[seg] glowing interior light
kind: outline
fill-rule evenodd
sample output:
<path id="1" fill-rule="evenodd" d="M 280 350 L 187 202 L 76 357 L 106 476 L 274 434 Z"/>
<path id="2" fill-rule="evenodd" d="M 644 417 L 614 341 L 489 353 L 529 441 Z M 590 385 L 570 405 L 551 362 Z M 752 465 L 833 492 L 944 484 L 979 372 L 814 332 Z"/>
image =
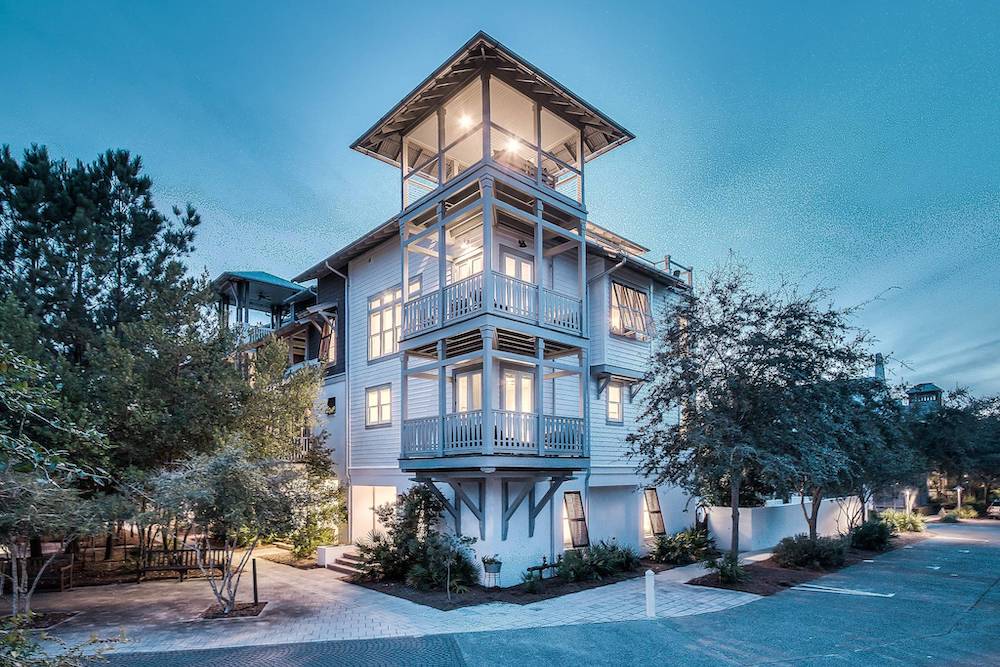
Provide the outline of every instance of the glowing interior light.
<path id="1" fill-rule="evenodd" d="M 508 138 L 506 142 L 505 149 L 508 152 L 514 153 L 518 151 L 520 147 L 519 140 L 512 138 Z"/>
<path id="2" fill-rule="evenodd" d="M 466 114 L 462 114 L 458 120 L 459 125 L 461 129 L 468 129 L 472 127 L 473 122 L 471 117 Z"/>

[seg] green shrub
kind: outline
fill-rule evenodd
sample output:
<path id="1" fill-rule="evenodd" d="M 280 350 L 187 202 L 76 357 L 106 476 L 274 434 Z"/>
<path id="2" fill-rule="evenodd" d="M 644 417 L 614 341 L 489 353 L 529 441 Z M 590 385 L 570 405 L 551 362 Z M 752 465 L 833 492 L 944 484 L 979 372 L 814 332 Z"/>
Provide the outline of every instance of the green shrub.
<path id="1" fill-rule="evenodd" d="M 406 575 L 406 584 L 418 590 L 446 590 L 452 593 L 462 593 L 479 582 L 479 569 L 470 547 L 473 538 L 445 535 L 431 535 L 426 542 L 426 548 L 420 560 L 412 565 Z"/>
<path id="2" fill-rule="evenodd" d="M 964 505 L 956 510 L 955 509 L 955 513 L 959 519 L 975 519 L 979 517 L 979 512 L 972 506 Z"/>
<path id="3" fill-rule="evenodd" d="M 657 536 L 654 546 L 650 553 L 650 559 L 656 562 L 684 565 L 700 561 L 718 554 L 714 541 L 708 534 L 707 530 L 692 528 L 688 528 L 669 536 Z"/>
<path id="4" fill-rule="evenodd" d="M 945 523 L 959 523 L 959 518 L 957 512 L 953 511 L 950 511 L 941 516 L 940 522 Z"/>
<path id="5" fill-rule="evenodd" d="M 582 551 L 574 549 L 566 551 L 557 566 L 557 573 L 560 578 L 568 582 L 579 581 L 586 581 L 598 578 L 591 564 L 585 557 Z"/>
<path id="6" fill-rule="evenodd" d="M 925 528 L 925 520 L 919 515 L 914 513 L 910 514 L 904 512 L 891 509 L 887 509 L 881 513 L 880 518 L 892 528 L 894 533 L 909 532 L 922 532 Z"/>
<path id="7" fill-rule="evenodd" d="M 367 540 L 359 542 L 360 569 L 364 578 L 374 580 L 404 581 L 408 585 L 421 590 L 444 590 L 461 593 L 479 581 L 479 568 L 470 548 L 474 539 L 457 537 L 440 532 L 443 506 L 440 500 L 423 485 L 413 487 L 393 504 L 387 504 L 376 509 L 376 513 L 384 528 L 384 532 L 373 532 Z"/>
<path id="8" fill-rule="evenodd" d="M 720 558 L 714 558 L 707 560 L 705 564 L 708 569 L 717 572 L 721 583 L 728 584 L 733 584 L 738 583 L 747 579 L 748 575 L 742 563 L 730 553 L 727 553 Z"/>
<path id="9" fill-rule="evenodd" d="M 787 537 L 781 540 L 774 550 L 774 559 L 783 567 L 802 567 L 810 569 L 824 569 L 841 566 L 846 560 L 847 543 L 843 538 L 820 537 L 813 541 L 805 533 L 792 537 Z"/>
<path id="10" fill-rule="evenodd" d="M 877 518 L 867 521 L 861 525 L 854 528 L 851 532 L 851 543 L 855 548 L 873 551 L 883 551 L 888 548 L 892 531 L 892 527 L 887 523 Z"/>
<path id="11" fill-rule="evenodd" d="M 531 572 L 527 571 L 521 574 L 522 583 L 525 585 L 525 592 L 534 594 L 542 592 L 544 588 L 543 580 L 540 572 Z"/>
<path id="12" fill-rule="evenodd" d="M 609 541 L 602 541 L 584 550 L 567 550 L 557 567 L 557 575 L 565 581 L 585 581 L 599 579 L 621 572 L 635 571 L 640 565 L 639 553 L 633 548 L 626 545 L 620 545 L 613 539 Z"/>

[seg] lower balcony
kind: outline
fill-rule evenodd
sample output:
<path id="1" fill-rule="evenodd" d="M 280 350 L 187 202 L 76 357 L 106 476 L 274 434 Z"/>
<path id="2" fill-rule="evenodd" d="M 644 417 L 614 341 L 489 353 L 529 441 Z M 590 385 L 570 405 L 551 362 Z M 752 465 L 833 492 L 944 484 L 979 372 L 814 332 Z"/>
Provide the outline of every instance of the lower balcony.
<path id="1" fill-rule="evenodd" d="M 484 418 L 484 411 L 477 410 L 432 417 L 408 419 L 403 422 L 401 437 L 401 459 L 413 459 L 473 455 L 522 455 L 536 457 L 586 457 L 586 447 L 584 422 L 583 418 L 497 410 L 491 410 Z"/>

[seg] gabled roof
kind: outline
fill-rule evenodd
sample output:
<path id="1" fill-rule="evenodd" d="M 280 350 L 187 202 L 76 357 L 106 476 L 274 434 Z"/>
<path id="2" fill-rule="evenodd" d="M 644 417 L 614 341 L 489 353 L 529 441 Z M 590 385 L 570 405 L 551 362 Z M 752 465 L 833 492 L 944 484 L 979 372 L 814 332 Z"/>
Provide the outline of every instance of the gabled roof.
<path id="1" fill-rule="evenodd" d="M 906 391 L 907 394 L 912 394 L 936 392 L 943 392 L 943 390 L 932 383 L 921 383 L 916 385 L 915 385 Z"/>
<path id="2" fill-rule="evenodd" d="M 609 150 L 634 138 L 633 134 L 481 30 L 351 145 L 353 149 L 399 167 L 403 134 L 418 124 L 452 92 L 461 89 L 484 65 L 494 68 L 500 78 L 541 103 L 573 125 L 584 128 L 584 160 L 590 160 Z"/>

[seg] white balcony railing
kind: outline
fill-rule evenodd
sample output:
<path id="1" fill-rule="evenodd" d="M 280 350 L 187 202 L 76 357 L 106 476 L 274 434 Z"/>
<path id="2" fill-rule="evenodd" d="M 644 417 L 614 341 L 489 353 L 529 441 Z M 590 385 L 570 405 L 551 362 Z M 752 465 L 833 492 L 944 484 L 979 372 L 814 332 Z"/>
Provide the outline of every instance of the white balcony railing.
<path id="1" fill-rule="evenodd" d="M 403 306 L 402 336 L 406 337 L 427 331 L 456 320 L 482 312 L 487 304 L 493 312 L 507 315 L 570 333 L 583 334 L 582 300 L 545 288 L 539 289 L 536 285 L 496 272 L 493 275 L 493 299 L 484 305 L 484 288 L 483 273 L 474 275 L 446 286 L 442 297 L 439 290 L 408 301 Z"/>
<path id="2" fill-rule="evenodd" d="M 546 415 L 541 416 L 543 437 L 540 443 L 537 437 L 538 413 L 524 413 L 494 409 L 491 413 L 494 454 L 585 457 L 585 432 L 583 418 Z M 402 425 L 401 438 L 401 458 L 414 458 L 441 457 L 468 454 L 486 454 L 484 439 L 484 419 L 482 410 L 448 414 L 443 417 L 428 417 L 405 420 Z"/>
<path id="3" fill-rule="evenodd" d="M 254 343 L 262 340 L 273 333 L 273 329 L 266 325 L 243 323 L 238 323 L 233 325 L 237 340 L 239 345 Z"/>

